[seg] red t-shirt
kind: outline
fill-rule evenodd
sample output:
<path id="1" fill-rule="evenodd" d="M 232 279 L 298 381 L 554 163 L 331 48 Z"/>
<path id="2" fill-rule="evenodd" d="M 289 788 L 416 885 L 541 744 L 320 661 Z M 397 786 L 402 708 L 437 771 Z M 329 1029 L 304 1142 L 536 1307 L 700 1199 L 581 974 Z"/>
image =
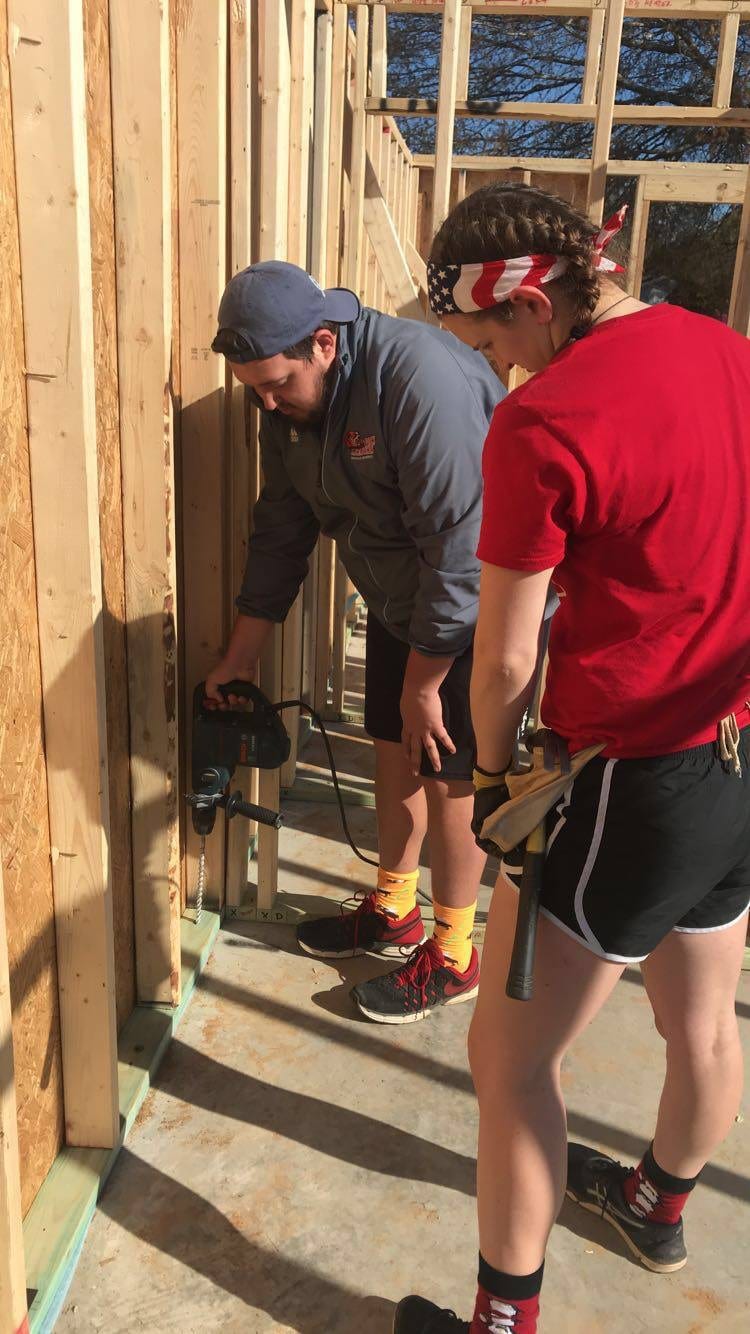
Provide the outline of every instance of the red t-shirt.
<path id="1" fill-rule="evenodd" d="M 714 320 L 663 304 L 603 323 L 555 357 L 552 363 L 496 407 L 484 452 L 484 510 L 478 555 L 481 561 L 515 570 L 539 571 L 554 567 L 553 582 L 563 597 L 552 626 L 543 720 L 576 748 L 603 741 L 609 756 L 630 757 L 666 754 L 716 738 L 717 720 L 750 699 L 750 342 Z"/>

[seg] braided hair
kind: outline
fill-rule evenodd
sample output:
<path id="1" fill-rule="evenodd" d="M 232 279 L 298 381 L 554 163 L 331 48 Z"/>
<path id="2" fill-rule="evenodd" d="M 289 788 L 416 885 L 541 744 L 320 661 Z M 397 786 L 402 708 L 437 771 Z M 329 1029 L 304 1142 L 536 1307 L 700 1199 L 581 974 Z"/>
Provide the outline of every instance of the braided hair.
<path id="1" fill-rule="evenodd" d="M 436 234 L 430 252 L 430 262 L 442 264 L 461 264 L 480 263 L 530 254 L 562 255 L 569 261 L 565 273 L 550 283 L 547 290 L 560 292 L 571 303 L 575 324 L 583 328 L 589 324 L 600 295 L 600 276 L 594 268 L 594 242 L 599 229 L 560 198 L 533 187 L 507 183 L 495 182 L 480 188 L 456 205 Z M 489 310 L 478 312 L 479 317 L 510 321 L 514 315 L 511 301 L 504 301 Z"/>

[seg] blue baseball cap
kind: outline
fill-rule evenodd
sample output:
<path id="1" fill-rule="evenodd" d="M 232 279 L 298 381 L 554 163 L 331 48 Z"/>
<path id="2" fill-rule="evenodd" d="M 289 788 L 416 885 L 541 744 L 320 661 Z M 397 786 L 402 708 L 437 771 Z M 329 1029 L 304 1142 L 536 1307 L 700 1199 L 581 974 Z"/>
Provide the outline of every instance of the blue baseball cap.
<path id="1" fill-rule="evenodd" d="M 316 281 L 300 267 L 283 261 L 266 261 L 257 263 L 241 271 L 230 280 L 221 299 L 218 316 L 219 330 L 212 344 L 213 350 L 226 356 L 233 362 L 243 363 L 272 357 L 310 335 L 326 321 L 347 325 L 359 316 L 361 308 L 357 295 L 345 288 L 322 289 Z"/>

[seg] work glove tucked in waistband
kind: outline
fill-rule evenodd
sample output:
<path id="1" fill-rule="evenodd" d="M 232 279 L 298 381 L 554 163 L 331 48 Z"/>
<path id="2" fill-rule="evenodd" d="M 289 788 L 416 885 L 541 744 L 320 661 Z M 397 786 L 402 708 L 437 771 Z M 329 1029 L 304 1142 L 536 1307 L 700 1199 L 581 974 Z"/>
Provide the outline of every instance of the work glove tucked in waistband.
<path id="1" fill-rule="evenodd" d="M 498 856 L 500 851 L 496 844 L 490 839 L 482 838 L 481 833 L 485 820 L 510 798 L 506 781 L 508 769 L 492 774 L 475 767 L 473 776 L 474 786 L 474 802 L 471 826 L 477 845 L 484 851 L 491 855 Z"/>

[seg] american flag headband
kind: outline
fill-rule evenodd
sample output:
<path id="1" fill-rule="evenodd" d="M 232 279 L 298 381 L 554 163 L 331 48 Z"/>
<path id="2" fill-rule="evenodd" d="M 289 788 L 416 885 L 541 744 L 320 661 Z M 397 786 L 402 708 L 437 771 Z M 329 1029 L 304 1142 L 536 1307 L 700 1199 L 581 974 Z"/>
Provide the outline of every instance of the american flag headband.
<path id="1" fill-rule="evenodd" d="M 431 309 L 438 316 L 459 313 L 471 313 L 503 303 L 518 287 L 541 287 L 562 275 L 568 267 L 567 257 L 548 254 L 535 254 L 502 260 L 467 264 L 451 264 L 427 263 L 428 292 Z M 604 256 L 604 249 L 622 228 L 627 210 L 626 204 L 607 221 L 595 238 L 593 268 L 607 272 L 624 272 L 622 266 Z"/>

